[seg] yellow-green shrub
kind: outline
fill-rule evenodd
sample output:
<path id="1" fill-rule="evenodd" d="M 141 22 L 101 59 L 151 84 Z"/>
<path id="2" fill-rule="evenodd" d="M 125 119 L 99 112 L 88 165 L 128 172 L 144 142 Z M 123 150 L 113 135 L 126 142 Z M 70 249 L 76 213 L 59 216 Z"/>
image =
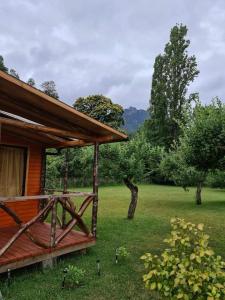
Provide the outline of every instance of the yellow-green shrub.
<path id="1" fill-rule="evenodd" d="M 144 282 L 147 289 L 157 291 L 162 297 L 162 299 L 206 300 L 225 299 L 225 273 L 224 269 L 225 265 L 220 256 L 215 256 L 214 252 L 208 245 L 209 236 L 203 232 L 204 225 L 200 224 L 196 225 L 179 218 L 175 218 L 171 219 L 172 230 L 170 236 L 164 241 L 170 246 L 159 256 L 147 253 L 141 257 L 144 262 L 147 273 L 143 277 Z"/>

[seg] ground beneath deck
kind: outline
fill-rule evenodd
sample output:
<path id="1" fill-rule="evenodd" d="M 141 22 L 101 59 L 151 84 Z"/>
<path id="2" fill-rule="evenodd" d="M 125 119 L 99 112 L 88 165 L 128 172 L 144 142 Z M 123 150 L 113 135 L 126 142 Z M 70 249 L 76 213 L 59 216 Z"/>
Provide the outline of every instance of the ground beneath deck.
<path id="1" fill-rule="evenodd" d="M 15 242 L 0 259 L 0 273 L 5 272 L 8 268 L 13 269 L 28 265 L 45 260 L 52 257 L 55 257 L 78 250 L 84 249 L 91 246 L 95 244 L 95 239 L 91 237 L 87 237 L 85 234 L 78 231 L 71 231 L 59 244 L 58 246 L 53 249 L 45 249 L 38 246 L 34 243 L 24 234 L 17 240 Z M 50 224 L 46 223 L 36 223 L 30 228 L 33 235 L 36 236 L 44 242 L 49 243 L 50 241 Z M 18 227 L 12 227 L 8 228 L 0 228 L 0 249 L 7 243 L 18 230 Z M 61 229 L 57 229 L 56 237 L 63 231 Z"/>

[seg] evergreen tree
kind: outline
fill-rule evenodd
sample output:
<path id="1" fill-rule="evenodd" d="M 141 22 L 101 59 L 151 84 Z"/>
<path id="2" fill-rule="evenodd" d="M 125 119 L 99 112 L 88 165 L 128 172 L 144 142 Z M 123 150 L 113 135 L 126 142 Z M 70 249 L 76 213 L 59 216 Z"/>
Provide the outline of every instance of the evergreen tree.
<path id="1" fill-rule="evenodd" d="M 168 137 L 168 101 L 166 93 L 165 94 L 166 84 L 164 71 L 165 63 L 165 59 L 163 55 L 158 55 L 155 60 L 154 67 L 153 79 L 152 80 L 151 99 L 149 113 L 150 111 L 150 120 L 147 121 L 149 129 L 147 132 L 149 136 L 152 143 L 156 145 L 164 145 L 168 143 L 166 141 Z"/>
<path id="2" fill-rule="evenodd" d="M 56 86 L 54 81 L 46 81 L 42 83 L 41 86 L 42 89 L 44 93 L 56 99 L 59 99 L 58 92 L 57 94 Z"/>
<path id="3" fill-rule="evenodd" d="M 6 67 L 4 63 L 4 59 L 3 56 L 0 55 L 0 70 L 4 72 L 8 73 L 8 68 Z"/>
<path id="4" fill-rule="evenodd" d="M 168 150 L 173 142 L 177 141 L 181 132 L 181 125 L 184 125 L 186 121 L 186 111 L 190 106 L 193 99 L 193 95 L 187 96 L 187 91 L 190 84 L 199 73 L 195 56 L 189 56 L 187 50 L 190 44 L 190 41 L 186 39 L 188 28 L 181 24 L 173 27 L 170 34 L 170 40 L 166 45 L 163 54 L 156 57 L 153 76 L 150 103 L 150 119 L 147 124 L 149 137 L 152 142 L 157 145 L 164 145 Z"/>

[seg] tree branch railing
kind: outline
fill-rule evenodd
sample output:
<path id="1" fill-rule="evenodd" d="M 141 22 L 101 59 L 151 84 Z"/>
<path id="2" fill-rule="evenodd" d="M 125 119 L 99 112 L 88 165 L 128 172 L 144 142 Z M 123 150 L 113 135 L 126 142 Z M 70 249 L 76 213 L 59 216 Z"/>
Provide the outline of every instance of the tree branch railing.
<path id="1" fill-rule="evenodd" d="M 86 236 L 93 236 L 89 229 L 82 218 L 83 214 L 96 197 L 94 193 L 77 192 L 61 195 L 44 195 L 32 196 L 10 197 L 0 197 L 0 207 L 15 223 L 18 226 L 18 230 L 0 250 L 0 257 L 24 234 L 36 245 L 45 249 L 52 249 L 59 245 L 60 243 L 73 229 L 76 225 Z M 13 209 L 6 204 L 13 202 L 29 201 L 31 200 L 37 200 L 44 203 L 44 205 L 39 205 L 41 208 L 36 216 L 26 223 L 23 222 Z M 39 222 L 44 222 L 48 217 L 51 212 L 51 219 L 49 237 L 49 243 L 44 242 L 36 235 L 32 231 L 32 225 Z M 85 197 L 78 211 L 76 207 L 71 199 L 74 197 Z M 69 216 L 69 220 L 65 224 L 65 213 Z M 61 207 L 61 217 L 59 214 L 59 204 Z M 58 235 L 57 233 L 57 229 L 61 229 Z"/>

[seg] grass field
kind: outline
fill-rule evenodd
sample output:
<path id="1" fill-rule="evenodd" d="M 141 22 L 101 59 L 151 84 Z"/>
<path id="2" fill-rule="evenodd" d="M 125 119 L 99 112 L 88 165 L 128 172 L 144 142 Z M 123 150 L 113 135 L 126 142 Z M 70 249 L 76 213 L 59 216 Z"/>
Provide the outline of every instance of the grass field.
<path id="1" fill-rule="evenodd" d="M 108 299 L 112 300 L 139 299 L 156 299 L 145 291 L 142 281 L 142 276 L 144 269 L 140 257 L 144 252 L 149 251 L 156 253 L 160 252 L 164 247 L 163 240 L 170 230 L 169 222 L 171 217 L 178 216 L 196 223 L 200 222 L 206 225 L 206 231 L 210 234 L 212 246 L 216 252 L 225 258 L 225 190 L 203 189 L 203 205 L 197 207 L 194 202 L 194 188 L 187 192 L 177 187 L 153 186 L 141 185 L 140 190 L 140 197 L 134 221 L 128 221 L 126 217 L 129 200 L 129 192 L 126 187 L 117 186 L 100 188 L 100 195 L 98 231 L 98 240 L 97 245 L 89 250 L 86 255 L 69 255 L 59 262 L 58 266 L 51 270 L 42 271 L 38 266 L 17 271 L 13 273 L 13 281 L 10 287 L 6 288 L 5 278 L 1 277 L 0 289 L 7 300 L 11 299 L 16 300 L 85 300 L 94 299 L 99 300 Z M 70 263 L 86 270 L 87 274 L 85 285 L 76 289 L 66 290 L 61 289 L 62 270 Z M 132 255 L 124 264 L 114 265 L 115 248 L 124 244 Z M 99 278 L 96 274 L 96 262 L 98 258 L 101 262 L 102 274 Z"/>

